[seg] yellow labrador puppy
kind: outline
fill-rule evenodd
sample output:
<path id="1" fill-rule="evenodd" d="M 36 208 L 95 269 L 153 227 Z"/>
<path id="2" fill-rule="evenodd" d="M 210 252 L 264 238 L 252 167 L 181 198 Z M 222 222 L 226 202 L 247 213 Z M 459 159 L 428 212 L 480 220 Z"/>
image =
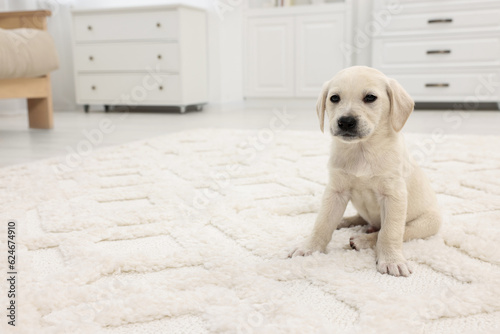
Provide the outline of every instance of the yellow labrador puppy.
<path id="1" fill-rule="evenodd" d="M 358 225 L 370 225 L 369 230 L 378 232 L 354 236 L 350 241 L 351 247 L 357 250 L 376 246 L 376 265 L 379 272 L 399 276 L 408 276 L 412 272 L 402 252 L 403 241 L 431 236 L 438 232 L 441 222 L 441 216 L 436 197 L 426 176 L 409 154 L 405 145 L 403 136 L 400 132 L 414 108 L 414 101 L 396 80 L 388 78 L 379 71 L 368 67 L 356 66 L 342 70 L 332 79 L 324 84 L 317 103 L 317 109 L 321 130 L 324 131 L 325 111 L 329 122 L 329 130 L 333 137 L 329 164 L 329 181 L 324 193 L 320 210 L 311 235 L 304 244 L 294 249 L 288 256 L 305 256 L 317 251 L 324 253 L 335 229 Z M 344 211 L 350 200 L 359 214 L 353 217 L 343 218 Z"/>

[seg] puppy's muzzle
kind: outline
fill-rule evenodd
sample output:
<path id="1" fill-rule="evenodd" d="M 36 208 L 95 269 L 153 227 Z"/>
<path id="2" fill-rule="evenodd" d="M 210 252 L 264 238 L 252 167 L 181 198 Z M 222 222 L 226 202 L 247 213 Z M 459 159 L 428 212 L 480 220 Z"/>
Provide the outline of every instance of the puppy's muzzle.
<path id="1" fill-rule="evenodd" d="M 338 135 L 345 137 L 353 137 L 358 135 L 358 123 L 356 118 L 352 116 L 343 116 L 338 119 L 337 123 L 339 130 Z"/>

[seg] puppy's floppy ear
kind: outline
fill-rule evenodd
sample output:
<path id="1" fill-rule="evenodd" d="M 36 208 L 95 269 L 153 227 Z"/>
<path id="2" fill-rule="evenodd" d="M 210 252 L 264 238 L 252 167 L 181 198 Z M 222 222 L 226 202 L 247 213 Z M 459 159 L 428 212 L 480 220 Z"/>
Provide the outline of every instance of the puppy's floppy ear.
<path id="1" fill-rule="evenodd" d="M 320 128 L 323 133 L 324 131 L 324 122 L 325 114 L 326 102 L 328 91 L 329 81 L 328 81 L 323 84 L 321 93 L 320 94 L 317 101 L 316 107 L 317 115 L 319 119 L 320 123 Z"/>
<path id="2" fill-rule="evenodd" d="M 414 108 L 414 101 L 410 96 L 404 89 L 396 80 L 392 79 L 388 79 L 387 91 L 390 101 L 390 118 L 391 124 L 394 130 L 398 132 L 402 129 Z"/>

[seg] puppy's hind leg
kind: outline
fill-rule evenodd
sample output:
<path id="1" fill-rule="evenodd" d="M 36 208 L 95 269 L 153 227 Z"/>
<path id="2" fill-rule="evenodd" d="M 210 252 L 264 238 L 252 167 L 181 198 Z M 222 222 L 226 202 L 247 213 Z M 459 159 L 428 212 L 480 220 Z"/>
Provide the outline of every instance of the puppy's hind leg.
<path id="1" fill-rule="evenodd" d="M 364 234 L 358 235 L 351 237 L 349 241 L 351 248 L 352 248 L 359 251 L 360 249 L 373 248 L 376 244 L 379 232 L 373 232 L 375 233 Z"/>
<path id="2" fill-rule="evenodd" d="M 366 248 L 371 248 L 375 246 L 377 238 L 377 232 L 372 235 L 363 235 L 355 236 L 350 238 L 350 245 L 352 249 L 358 250 Z M 359 215 L 343 218 L 337 229 L 351 227 L 351 226 L 370 225 Z M 369 230 L 374 227 L 369 226 Z M 369 233 L 376 232 L 374 231 L 376 230 L 368 232 Z"/>
<path id="3" fill-rule="evenodd" d="M 426 238 L 435 234 L 438 232 L 442 222 L 442 218 L 439 212 L 433 211 L 428 211 L 415 219 L 411 221 L 406 224 L 405 229 L 403 240 L 406 241 L 416 239 Z"/>
<path id="4" fill-rule="evenodd" d="M 430 211 L 407 223 L 405 229 L 403 240 L 406 241 L 416 239 L 426 238 L 437 233 L 440 227 L 442 218 L 440 214 L 434 211 Z M 354 249 L 358 250 L 366 248 L 373 248 L 377 242 L 378 232 L 368 234 L 358 235 L 350 238 L 350 246 Z"/>
<path id="5" fill-rule="evenodd" d="M 337 229 L 346 228 L 353 226 L 365 225 L 369 224 L 359 215 L 355 215 L 357 216 L 345 217 L 343 218 L 337 228 Z"/>

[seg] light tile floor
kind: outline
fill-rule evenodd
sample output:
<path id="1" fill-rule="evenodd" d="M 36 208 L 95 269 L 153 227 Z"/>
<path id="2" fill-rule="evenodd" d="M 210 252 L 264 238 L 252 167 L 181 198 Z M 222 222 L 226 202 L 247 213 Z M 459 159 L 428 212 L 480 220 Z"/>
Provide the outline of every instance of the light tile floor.
<path id="1" fill-rule="evenodd" d="M 269 126 L 270 120 L 274 117 L 273 110 L 284 110 L 286 103 L 270 103 L 260 106 L 253 103 L 208 106 L 202 112 L 192 111 L 180 115 L 176 109 L 136 111 L 127 113 L 113 112 L 106 113 L 96 108 L 87 114 L 82 111 L 55 112 L 53 130 L 41 130 L 27 129 L 27 114 L 0 114 L 0 166 L 4 166 L 32 161 L 53 156 L 64 155 L 76 148 L 79 142 L 86 139 L 84 132 L 99 129 L 100 121 L 108 119 L 114 131 L 104 134 L 101 143 L 94 146 L 102 147 L 190 129 L 203 128 L 234 128 L 258 130 Z M 485 134 L 491 135 L 500 134 L 500 111 L 471 111 L 462 113 L 454 111 L 429 111 L 415 110 L 405 127 L 405 132 L 431 133 L 436 129 L 440 129 L 446 134 L 480 135 Z M 314 108 L 315 103 L 311 101 L 311 107 L 305 107 L 308 103 L 300 105 L 287 105 L 287 113 L 293 116 L 287 129 L 297 130 L 320 131 Z"/>

